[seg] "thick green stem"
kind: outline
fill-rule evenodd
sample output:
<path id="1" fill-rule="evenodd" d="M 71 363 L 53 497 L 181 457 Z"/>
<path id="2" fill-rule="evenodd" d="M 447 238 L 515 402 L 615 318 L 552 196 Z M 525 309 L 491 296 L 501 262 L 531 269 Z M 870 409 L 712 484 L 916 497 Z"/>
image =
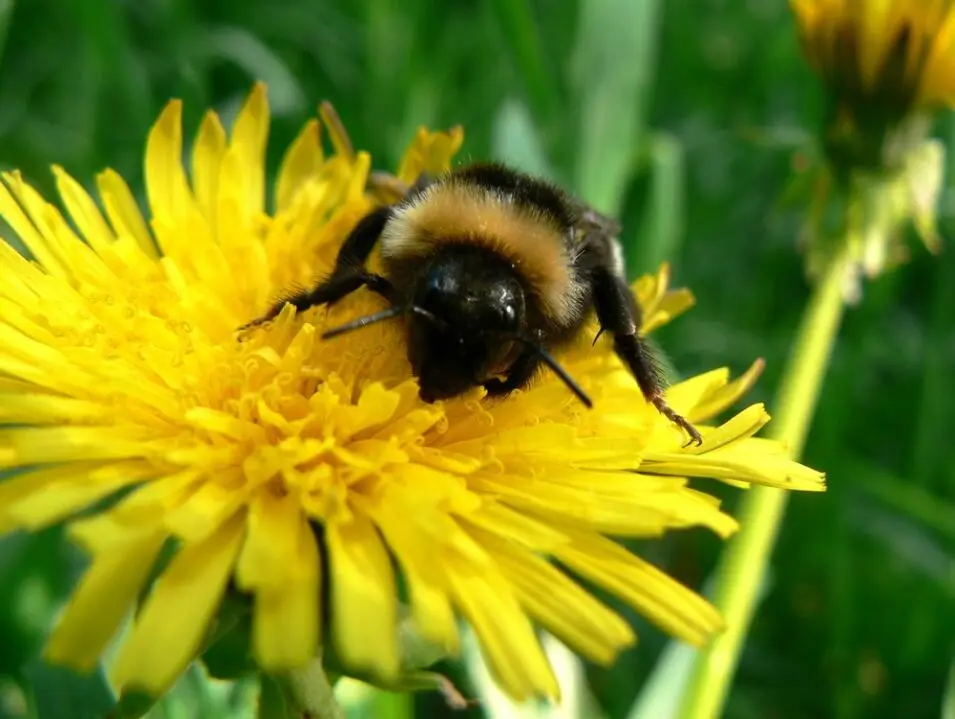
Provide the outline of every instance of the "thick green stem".
<path id="1" fill-rule="evenodd" d="M 320 657 L 314 659 L 306 666 L 299 670 L 280 674 L 275 677 L 281 688 L 291 716 L 300 716 L 312 719 L 345 719 L 345 714 L 336 701 L 332 684 L 325 672 Z"/>
<path id="2" fill-rule="evenodd" d="M 727 546 L 717 572 L 715 604 L 725 619 L 727 628 L 702 655 L 697 663 L 680 717 L 686 719 L 714 719 L 720 715 L 754 614 L 762 582 L 786 507 L 788 491 L 766 487 L 753 487 L 745 496 L 739 518 L 741 530 Z M 795 458 L 801 455 L 844 310 L 843 288 L 853 244 L 848 237 L 840 253 L 835 254 L 816 286 L 804 314 L 775 405 L 774 418 L 770 425 L 770 436 L 786 444 Z"/>

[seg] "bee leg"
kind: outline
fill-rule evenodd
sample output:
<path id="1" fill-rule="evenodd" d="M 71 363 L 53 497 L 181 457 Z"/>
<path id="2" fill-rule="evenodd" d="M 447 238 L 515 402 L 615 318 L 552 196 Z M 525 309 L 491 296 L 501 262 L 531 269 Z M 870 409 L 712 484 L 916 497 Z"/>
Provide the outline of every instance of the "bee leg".
<path id="1" fill-rule="evenodd" d="M 612 334 L 615 352 L 623 361 L 633 375 L 647 400 L 664 416 L 683 429 L 690 438 L 688 444 L 702 445 L 702 437 L 692 424 L 669 406 L 664 397 L 661 373 L 651 350 L 638 334 L 641 320 L 641 310 L 625 281 L 609 267 L 599 266 L 592 270 L 595 306 L 602 329 Z"/>
<path id="2" fill-rule="evenodd" d="M 526 385 L 531 379 L 540 365 L 541 361 L 540 355 L 532 348 L 525 348 L 510 367 L 504 378 L 492 378 L 485 381 L 483 385 L 489 396 L 500 396 L 505 395 Z"/>
<path id="3" fill-rule="evenodd" d="M 292 304 L 300 312 L 317 305 L 334 303 L 363 286 L 368 286 L 381 295 L 390 290 L 390 285 L 385 278 L 364 271 L 364 264 L 371 253 L 390 215 L 391 207 L 384 206 L 376 209 L 359 221 L 347 238 L 340 249 L 332 275 L 311 289 L 299 291 L 281 298 L 265 314 L 240 328 L 244 330 L 272 320 L 279 314 L 286 304 Z"/>

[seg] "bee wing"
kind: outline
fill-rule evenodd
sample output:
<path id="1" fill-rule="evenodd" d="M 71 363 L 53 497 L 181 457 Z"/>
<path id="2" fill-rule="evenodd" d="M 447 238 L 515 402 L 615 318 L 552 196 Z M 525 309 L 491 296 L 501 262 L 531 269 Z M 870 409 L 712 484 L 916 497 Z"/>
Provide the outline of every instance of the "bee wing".
<path id="1" fill-rule="evenodd" d="M 576 198 L 572 198 L 568 201 L 574 209 L 577 216 L 575 243 L 579 246 L 585 244 L 601 248 L 600 256 L 604 257 L 610 268 L 619 278 L 626 281 L 626 269 L 623 248 L 618 239 L 623 227 L 617 220 L 599 212 L 589 205 Z"/>
<path id="2" fill-rule="evenodd" d="M 599 212 L 585 202 L 576 198 L 571 198 L 569 202 L 575 210 L 578 217 L 578 231 L 585 235 L 595 235 L 615 241 L 622 231 L 622 226 L 617 220 Z"/>

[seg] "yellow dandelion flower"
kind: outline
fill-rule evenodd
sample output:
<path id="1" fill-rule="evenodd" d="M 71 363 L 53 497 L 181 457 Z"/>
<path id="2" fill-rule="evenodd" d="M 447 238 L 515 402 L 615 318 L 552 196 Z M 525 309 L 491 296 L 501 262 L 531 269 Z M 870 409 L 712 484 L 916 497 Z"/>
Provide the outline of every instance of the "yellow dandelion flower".
<path id="1" fill-rule="evenodd" d="M 797 21 L 806 58 L 822 80 L 830 96 L 830 112 L 825 137 L 829 158 L 839 166 L 874 169 L 895 168 L 902 162 L 908 148 L 922 140 L 927 129 L 926 113 L 955 103 L 955 14 L 951 0 L 789 0 Z"/>
<path id="2" fill-rule="evenodd" d="M 860 299 L 863 281 L 906 261 L 909 252 L 902 241 L 904 228 L 911 222 L 928 251 L 938 252 L 941 245 L 936 226 L 937 207 L 944 171 L 944 149 L 940 142 L 928 138 L 933 111 L 955 103 L 955 5 L 949 0 L 790 0 L 807 60 L 820 77 L 826 92 L 827 112 L 820 141 L 827 162 L 814 168 L 804 240 L 809 250 L 808 269 L 811 276 L 819 276 L 836 255 L 847 254 L 843 296 L 849 303 Z M 841 203 L 838 228 L 822 227 L 834 198 Z"/>
<path id="3" fill-rule="evenodd" d="M 85 671 L 93 667 L 155 574 L 111 671 L 116 686 L 161 694 L 193 659 L 229 585 L 254 598 L 252 648 L 263 670 L 302 666 L 327 637 L 347 667 L 389 681 L 401 671 L 396 628 L 398 582 L 405 589 L 416 631 L 452 654 L 458 649 L 458 618 L 472 625 L 498 681 L 512 697 L 558 696 L 558 686 L 534 631 L 540 625 L 592 660 L 607 663 L 635 637 L 623 619 L 584 590 L 572 574 L 608 590 L 678 637 L 699 645 L 720 628 L 720 618 L 705 601 L 610 538 L 655 536 L 670 529 L 702 524 L 725 537 L 736 527 L 713 498 L 689 486 L 688 477 L 820 491 L 823 476 L 789 459 L 781 445 L 753 436 L 769 419 L 762 405 L 752 405 L 721 425 L 708 422 L 749 388 L 760 366 L 733 381 L 720 369 L 673 386 L 668 401 L 703 430 L 703 446 L 683 448 L 683 437 L 649 405 L 605 342 L 583 342 L 561 359 L 596 402 L 588 412 L 551 376 L 503 401 L 484 401 L 480 392 L 431 406 L 419 400 L 397 329 L 381 325 L 333 342 L 319 341 L 324 326 L 381 305 L 363 292 L 331 309 L 283 312 L 271 325 L 240 340 L 235 329 L 260 314 L 276 294 L 330 271 L 339 244 L 371 204 L 368 154 L 354 151 L 326 108 L 335 154 L 323 155 L 317 120 L 307 124 L 285 155 L 267 211 L 264 155 L 270 119 L 264 86 L 258 85 L 227 134 L 215 113 L 205 115 L 192 150 L 189 176 L 182 166 L 181 104 L 169 103 L 149 135 L 145 162 L 149 217 L 146 221 L 122 178 L 109 170 L 96 179 L 103 210 L 61 167 L 54 170 L 66 217 L 14 172 L 2 175 L 0 213 L 34 256 L 31 262 L 0 242 L 0 467 L 15 472 L 0 484 L 0 531 L 33 530 L 62 521 L 92 560 L 48 641 L 47 658 Z M 400 179 L 447 169 L 463 135 L 420 132 L 401 167 Z M 666 269 L 636 284 L 651 330 L 691 304 L 689 293 L 668 291 Z"/>

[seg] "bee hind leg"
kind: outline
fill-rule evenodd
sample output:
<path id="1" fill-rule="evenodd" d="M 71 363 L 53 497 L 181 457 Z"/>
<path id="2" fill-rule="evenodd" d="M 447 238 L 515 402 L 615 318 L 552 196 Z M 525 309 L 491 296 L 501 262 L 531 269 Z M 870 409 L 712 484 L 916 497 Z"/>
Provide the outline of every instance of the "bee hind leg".
<path id="1" fill-rule="evenodd" d="M 686 419 L 669 406 L 664 396 L 662 375 L 651 349 L 639 334 L 641 311 L 631 291 L 622 278 L 609 267 L 597 267 L 592 271 L 595 306 L 602 330 L 610 333 L 613 337 L 615 351 L 631 372 L 645 397 L 662 415 L 685 431 L 689 438 L 688 444 L 702 445 L 702 437 L 697 429 Z"/>

